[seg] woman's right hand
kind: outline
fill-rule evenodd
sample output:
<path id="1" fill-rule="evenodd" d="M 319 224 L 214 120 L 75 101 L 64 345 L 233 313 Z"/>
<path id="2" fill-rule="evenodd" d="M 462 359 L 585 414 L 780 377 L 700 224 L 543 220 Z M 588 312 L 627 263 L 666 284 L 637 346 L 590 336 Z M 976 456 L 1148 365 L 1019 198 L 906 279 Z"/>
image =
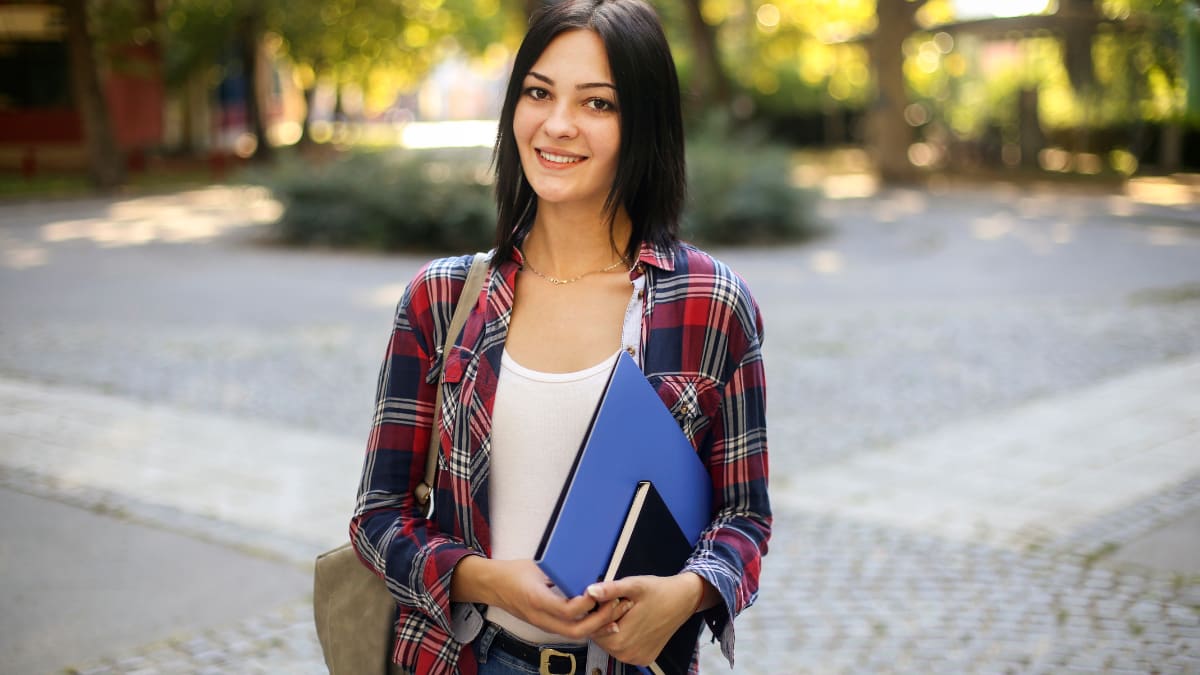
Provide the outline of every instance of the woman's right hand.
<path id="1" fill-rule="evenodd" d="M 587 595 L 568 599 L 552 588 L 552 583 L 535 563 L 529 560 L 493 560 L 477 555 L 464 557 L 456 566 L 451 582 L 451 600 L 455 602 L 474 602 L 500 607 L 518 618 L 543 630 L 574 639 L 586 638 L 617 619 L 619 608 L 616 600 L 598 607 L 597 602 Z"/>

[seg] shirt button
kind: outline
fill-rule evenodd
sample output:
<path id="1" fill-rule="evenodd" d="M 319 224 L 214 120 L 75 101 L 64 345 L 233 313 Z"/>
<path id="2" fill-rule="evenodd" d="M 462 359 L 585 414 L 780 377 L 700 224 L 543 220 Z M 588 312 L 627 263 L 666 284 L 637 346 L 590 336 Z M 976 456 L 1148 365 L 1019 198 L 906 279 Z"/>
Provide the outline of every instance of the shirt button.
<path id="1" fill-rule="evenodd" d="M 690 406 L 685 404 L 686 405 L 681 406 L 681 413 L 686 414 L 690 413 Z"/>
<path id="2" fill-rule="evenodd" d="M 628 347 L 625 351 L 631 356 L 635 356 L 636 354 L 636 349 L 632 347 Z"/>
<path id="3" fill-rule="evenodd" d="M 639 290 L 637 296 L 639 300 L 645 299 L 644 298 L 645 294 L 644 290 Z"/>
<path id="4" fill-rule="evenodd" d="M 593 675 L 603 675 L 601 669 L 597 667 L 598 668 L 593 668 L 591 672 L 592 674 Z"/>

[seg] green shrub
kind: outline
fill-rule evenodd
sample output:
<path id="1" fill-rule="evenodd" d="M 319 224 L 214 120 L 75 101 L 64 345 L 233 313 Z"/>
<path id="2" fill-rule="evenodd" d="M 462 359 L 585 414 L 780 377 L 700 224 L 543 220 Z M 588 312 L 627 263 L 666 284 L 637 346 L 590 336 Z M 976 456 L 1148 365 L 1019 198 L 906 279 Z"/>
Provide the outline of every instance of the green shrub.
<path id="1" fill-rule="evenodd" d="M 262 180 L 285 207 L 274 231 L 284 243 L 391 250 L 412 249 L 443 251 L 485 250 L 491 246 L 495 218 L 486 160 L 462 153 L 395 151 L 387 153 L 355 154 L 316 168 L 302 163 L 288 165 Z"/>
<path id="2" fill-rule="evenodd" d="M 289 244 L 388 250 L 422 250 L 452 252 L 489 249 L 494 239 L 495 214 L 487 152 L 478 150 L 392 151 L 357 153 L 318 167 L 296 160 L 254 180 L 269 187 L 285 208 L 273 231 L 278 239 Z M 732 140 L 725 134 L 703 133 L 688 148 L 689 196 L 683 217 L 682 237 L 701 244 L 758 244 L 802 240 L 819 232 L 813 218 L 811 193 L 791 185 L 792 162 L 788 150 L 751 140 Z"/>
<path id="3" fill-rule="evenodd" d="M 814 216 L 815 196 L 811 191 L 793 186 L 793 161 L 786 147 L 772 146 L 760 141 L 702 134 L 700 138 L 688 144 L 688 199 L 682 225 L 683 238 L 703 243 L 738 245 L 772 243 L 804 240 L 822 232 Z"/>

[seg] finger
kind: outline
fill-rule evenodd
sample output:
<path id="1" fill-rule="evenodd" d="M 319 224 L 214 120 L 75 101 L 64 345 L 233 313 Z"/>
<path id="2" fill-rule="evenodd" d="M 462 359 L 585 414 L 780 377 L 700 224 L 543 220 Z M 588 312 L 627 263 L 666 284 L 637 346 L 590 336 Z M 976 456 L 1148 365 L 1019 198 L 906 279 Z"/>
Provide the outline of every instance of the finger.
<path id="1" fill-rule="evenodd" d="M 632 576 L 609 582 L 605 582 L 601 584 L 594 584 L 589 590 L 593 587 L 599 586 L 598 591 L 604 599 L 610 599 L 619 597 L 628 598 L 638 597 L 643 591 L 645 585 L 643 579 L 637 576 Z"/>
<path id="2" fill-rule="evenodd" d="M 590 613 L 598 607 L 601 603 L 586 595 L 570 599 L 565 603 L 564 608 L 565 616 L 574 618 L 583 616 Z"/>
<path id="3" fill-rule="evenodd" d="M 606 651 L 615 647 L 619 639 L 620 629 L 618 624 L 614 622 L 610 622 L 601 626 L 598 630 L 593 633 L 588 635 L 588 638 L 593 641 Z"/>
<path id="4" fill-rule="evenodd" d="M 597 602 L 601 603 L 615 596 L 610 595 L 607 591 L 612 582 L 593 583 L 587 587 L 584 594 Z"/>
<path id="5" fill-rule="evenodd" d="M 582 596 L 568 603 L 561 604 L 549 617 L 556 627 L 550 630 L 569 637 L 584 637 L 596 632 L 604 625 L 614 621 L 611 610 L 611 606 L 606 605 L 602 611 L 591 611 L 595 605 L 594 601 Z M 575 600 L 582 600 L 581 604 Z"/>
<path id="6" fill-rule="evenodd" d="M 631 600 L 624 600 L 618 599 L 613 607 L 614 621 L 616 621 L 622 618 L 630 611 L 631 611 L 636 603 Z"/>
<path id="7" fill-rule="evenodd" d="M 609 623 L 600 627 L 595 636 L 605 636 L 614 635 L 620 632 L 619 622 L 628 612 L 633 607 L 634 603 L 628 600 L 618 599 L 609 604 L 604 613 L 607 613 Z"/>
<path id="8" fill-rule="evenodd" d="M 552 619 L 546 622 L 546 626 L 538 626 L 550 631 L 571 638 L 585 638 L 599 634 L 605 634 L 603 628 L 613 622 L 601 613 L 593 613 L 579 620 L 563 622 Z"/>

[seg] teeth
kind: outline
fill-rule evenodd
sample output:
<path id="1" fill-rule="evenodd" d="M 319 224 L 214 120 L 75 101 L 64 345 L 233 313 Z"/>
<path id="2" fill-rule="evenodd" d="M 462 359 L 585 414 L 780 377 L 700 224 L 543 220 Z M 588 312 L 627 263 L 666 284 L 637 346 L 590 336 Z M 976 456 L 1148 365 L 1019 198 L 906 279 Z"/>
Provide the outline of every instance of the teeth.
<path id="1" fill-rule="evenodd" d="M 539 150 L 539 155 L 543 158 L 554 163 L 567 164 L 579 162 L 581 158 L 577 157 L 570 157 L 547 153 Z"/>

